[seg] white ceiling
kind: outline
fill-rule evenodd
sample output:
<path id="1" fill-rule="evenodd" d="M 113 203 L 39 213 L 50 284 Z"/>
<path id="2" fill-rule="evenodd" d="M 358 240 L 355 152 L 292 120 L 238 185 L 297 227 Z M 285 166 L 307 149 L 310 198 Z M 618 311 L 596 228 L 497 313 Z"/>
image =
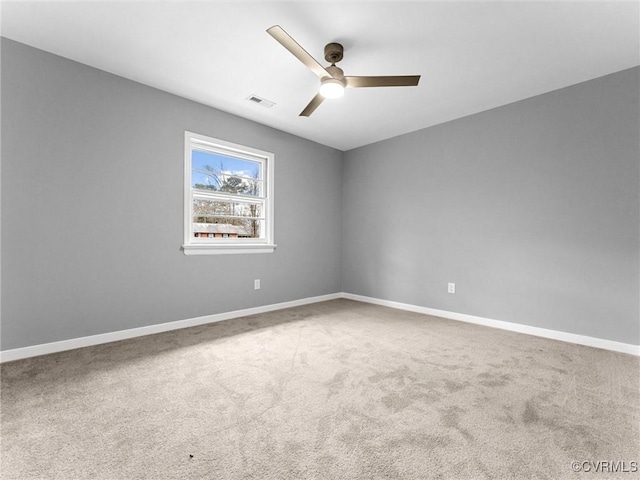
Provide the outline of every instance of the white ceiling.
<path id="1" fill-rule="evenodd" d="M 639 65 L 640 21 L 639 2 L 359 2 L 218 2 L 214 1 L 136 2 L 56 2 L 3 2 L 1 30 L 3 36 L 344 151 Z M 349 89 L 342 99 L 325 101 L 309 119 L 297 116 L 316 93 L 320 80 L 264 31 L 274 24 L 279 24 L 324 66 L 323 46 L 331 41 L 344 44 L 346 58 L 339 64 L 347 75 L 423 75 L 418 87 Z M 270 110 L 245 99 L 252 93 L 277 103 Z"/>

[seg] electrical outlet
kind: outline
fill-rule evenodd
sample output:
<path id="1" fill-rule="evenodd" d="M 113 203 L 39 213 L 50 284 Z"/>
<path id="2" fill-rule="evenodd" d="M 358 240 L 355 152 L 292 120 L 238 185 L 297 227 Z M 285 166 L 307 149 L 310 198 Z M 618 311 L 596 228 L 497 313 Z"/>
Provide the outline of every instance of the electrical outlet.
<path id="1" fill-rule="evenodd" d="M 259 290 L 261 287 L 260 283 L 260 279 L 255 279 L 254 282 L 254 290 Z"/>
<path id="2" fill-rule="evenodd" d="M 448 283 L 448 293 L 451 294 L 455 294 L 455 283 Z"/>

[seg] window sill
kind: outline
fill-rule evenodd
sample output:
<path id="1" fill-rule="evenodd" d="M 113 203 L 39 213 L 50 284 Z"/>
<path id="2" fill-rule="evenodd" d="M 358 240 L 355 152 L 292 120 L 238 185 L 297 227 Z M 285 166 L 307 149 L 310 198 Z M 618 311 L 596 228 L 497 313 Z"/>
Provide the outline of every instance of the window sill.
<path id="1" fill-rule="evenodd" d="M 232 245 L 227 244 L 223 245 L 183 245 L 182 248 L 185 255 L 209 255 L 232 254 L 265 253 L 273 253 L 276 247 L 275 244 L 266 245 L 264 244 L 246 244 Z"/>

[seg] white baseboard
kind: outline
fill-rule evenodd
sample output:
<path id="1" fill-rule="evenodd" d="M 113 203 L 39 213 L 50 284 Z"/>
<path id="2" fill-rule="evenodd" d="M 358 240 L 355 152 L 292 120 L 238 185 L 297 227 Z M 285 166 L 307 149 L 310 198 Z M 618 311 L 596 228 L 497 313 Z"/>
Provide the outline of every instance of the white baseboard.
<path id="1" fill-rule="evenodd" d="M 336 293 L 320 296 L 222 313 L 119 331 L 8 350 L 0 351 L 0 363 L 96 345 L 216 322 L 325 301 L 342 298 L 394 308 L 418 313 L 521 333 L 633 355 L 640 356 L 640 346 L 602 339 L 513 323 L 408 304 L 348 293 Z"/>
<path id="2" fill-rule="evenodd" d="M 636 345 L 553 330 L 496 320 L 480 317 L 407 304 L 348 293 L 343 293 L 342 298 L 394 308 L 463 322 L 476 324 L 505 330 L 577 344 L 613 351 L 640 356 L 640 346 Z"/>
<path id="3" fill-rule="evenodd" d="M 193 318 L 136 328 L 83 337 L 3 351 L 0 352 L 0 363 L 70 350 L 148 335 L 232 319 L 236 318 L 299 306 L 325 301 L 342 298 L 341 292 L 320 296 L 251 308 Z"/>

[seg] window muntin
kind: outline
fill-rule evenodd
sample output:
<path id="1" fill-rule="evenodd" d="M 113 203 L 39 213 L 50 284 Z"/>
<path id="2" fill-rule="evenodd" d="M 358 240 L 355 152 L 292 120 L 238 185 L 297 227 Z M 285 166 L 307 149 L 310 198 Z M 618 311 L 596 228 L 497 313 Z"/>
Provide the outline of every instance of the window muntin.
<path id="1" fill-rule="evenodd" d="M 185 241 L 183 247 L 185 254 L 207 253 L 269 252 L 274 250 L 273 235 L 273 154 L 192 133 L 185 132 Z"/>

